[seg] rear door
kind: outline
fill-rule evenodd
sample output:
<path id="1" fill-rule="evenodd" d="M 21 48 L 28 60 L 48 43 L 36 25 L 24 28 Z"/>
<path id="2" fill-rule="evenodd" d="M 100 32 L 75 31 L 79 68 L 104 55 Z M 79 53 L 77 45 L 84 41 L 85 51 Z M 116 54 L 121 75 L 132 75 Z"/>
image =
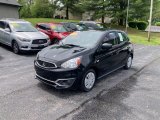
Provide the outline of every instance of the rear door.
<path id="1" fill-rule="evenodd" d="M 129 46 L 128 47 L 129 41 L 129 39 L 126 34 L 120 31 L 118 31 L 117 34 L 118 34 L 119 42 L 119 55 L 120 57 L 118 59 L 120 65 L 124 65 L 128 56 L 128 52 Z"/>
<path id="2" fill-rule="evenodd" d="M 8 23 L 5 24 L 5 29 L 9 29 L 10 31 L 9 33 L 9 31 L 5 31 L 4 29 L 4 43 L 11 46 L 11 34 L 11 29 Z"/>
<path id="3" fill-rule="evenodd" d="M 96 57 L 97 67 L 97 68 L 101 70 L 100 75 L 113 70 L 117 67 L 118 67 L 117 65 L 119 54 L 117 47 L 118 47 L 118 37 L 116 33 L 117 32 L 111 32 L 107 34 L 103 41 L 103 43 L 109 43 L 113 45 L 114 46 L 110 49 L 106 51 L 102 51 L 100 49 L 102 48 L 100 47 L 98 51 L 100 51 L 102 52 L 98 52 Z"/>

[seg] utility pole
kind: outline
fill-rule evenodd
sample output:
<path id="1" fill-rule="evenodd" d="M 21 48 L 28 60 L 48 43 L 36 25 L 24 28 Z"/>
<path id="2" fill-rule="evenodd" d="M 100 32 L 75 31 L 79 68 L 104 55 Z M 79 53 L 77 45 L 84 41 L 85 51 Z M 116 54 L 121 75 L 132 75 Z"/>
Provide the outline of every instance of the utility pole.
<path id="1" fill-rule="evenodd" d="M 127 9 L 127 10 L 126 23 L 126 30 L 125 30 L 127 34 L 128 30 L 128 24 L 129 12 L 129 8 L 130 0 L 128 0 Z"/>
<path id="2" fill-rule="evenodd" d="M 150 11 L 150 16 L 148 21 L 149 21 L 148 36 L 148 42 L 150 42 L 151 34 L 150 36 L 151 30 L 152 18 L 153 6 L 153 0 L 151 0 Z"/>

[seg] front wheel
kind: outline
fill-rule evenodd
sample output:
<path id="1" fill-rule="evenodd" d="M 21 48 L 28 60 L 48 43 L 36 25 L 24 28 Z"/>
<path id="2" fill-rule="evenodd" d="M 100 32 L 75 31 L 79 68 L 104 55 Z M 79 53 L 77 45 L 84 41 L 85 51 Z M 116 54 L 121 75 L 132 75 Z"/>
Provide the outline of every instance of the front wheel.
<path id="1" fill-rule="evenodd" d="M 15 54 L 19 54 L 20 52 L 18 43 L 15 41 L 14 40 L 12 47 L 13 51 Z"/>
<path id="2" fill-rule="evenodd" d="M 128 56 L 127 61 L 124 67 L 124 68 L 128 70 L 129 69 L 131 68 L 133 59 L 131 55 L 129 55 L 129 58 Z"/>
<path id="3" fill-rule="evenodd" d="M 87 71 L 84 76 L 81 83 L 81 90 L 87 92 L 89 91 L 94 87 L 96 79 L 96 74 L 94 70 L 92 69 L 91 69 Z"/>

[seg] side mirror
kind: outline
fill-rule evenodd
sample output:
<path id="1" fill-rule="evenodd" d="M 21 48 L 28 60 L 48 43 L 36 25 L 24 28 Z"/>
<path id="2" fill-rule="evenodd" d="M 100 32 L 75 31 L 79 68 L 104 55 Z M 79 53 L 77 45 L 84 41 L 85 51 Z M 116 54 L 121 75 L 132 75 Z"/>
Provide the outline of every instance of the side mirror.
<path id="1" fill-rule="evenodd" d="M 3 29 L 7 32 L 11 32 L 12 31 L 8 28 Z"/>
<path id="2" fill-rule="evenodd" d="M 102 46 L 103 51 L 104 50 L 108 50 L 112 48 L 112 44 L 107 43 L 103 43 Z"/>

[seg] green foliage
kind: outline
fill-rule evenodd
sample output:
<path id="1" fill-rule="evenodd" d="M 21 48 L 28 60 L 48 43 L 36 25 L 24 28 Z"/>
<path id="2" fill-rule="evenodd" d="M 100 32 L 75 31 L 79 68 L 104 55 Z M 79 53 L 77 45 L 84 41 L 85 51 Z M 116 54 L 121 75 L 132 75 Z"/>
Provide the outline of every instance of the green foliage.
<path id="1" fill-rule="evenodd" d="M 79 0 L 55 0 L 55 3 L 60 10 L 64 9 L 63 10 L 65 9 L 66 13 L 66 19 L 69 19 L 69 12 L 74 13 L 82 12 L 81 11 L 80 7 L 79 9 L 78 6 L 75 5 L 79 3 Z"/>
<path id="2" fill-rule="evenodd" d="M 139 21 L 138 23 L 137 21 L 137 26 L 138 30 L 145 30 L 147 27 L 148 23 L 144 21 Z"/>
<path id="3" fill-rule="evenodd" d="M 50 4 L 49 0 L 35 0 L 35 4 L 34 5 L 33 4 L 31 8 L 33 16 L 33 17 L 42 18 L 52 18 L 53 16 L 54 11 L 55 7 L 54 5 Z"/>
<path id="4" fill-rule="evenodd" d="M 156 26 L 160 26 L 160 22 L 156 22 L 155 24 Z"/>
<path id="5" fill-rule="evenodd" d="M 133 28 L 137 28 L 137 21 L 131 21 L 128 23 L 129 27 Z"/>
<path id="6" fill-rule="evenodd" d="M 20 11 L 20 15 L 22 18 L 26 18 L 37 17 L 37 18 L 41 17 L 48 18 L 52 18 L 56 7 L 54 3 L 53 4 L 52 0 L 18 0 L 18 1 L 22 6 L 21 10 Z"/>
<path id="7" fill-rule="evenodd" d="M 24 17 L 27 18 L 32 17 L 31 12 L 30 5 L 28 1 L 26 0 L 18 0 L 18 1 L 22 6 L 21 10 L 20 11 L 20 17 Z"/>

